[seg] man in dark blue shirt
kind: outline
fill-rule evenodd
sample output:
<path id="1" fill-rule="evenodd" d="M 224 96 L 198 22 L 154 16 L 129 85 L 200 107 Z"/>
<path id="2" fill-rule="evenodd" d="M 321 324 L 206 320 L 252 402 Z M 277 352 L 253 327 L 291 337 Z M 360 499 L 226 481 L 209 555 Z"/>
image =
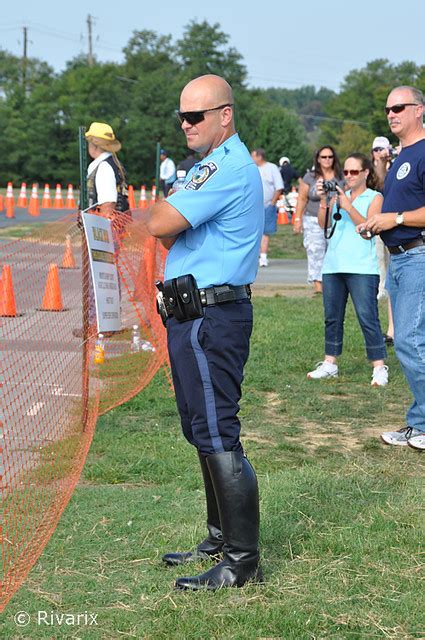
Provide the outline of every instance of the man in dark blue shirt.
<path id="1" fill-rule="evenodd" d="M 397 431 L 381 433 L 381 438 L 387 444 L 411 447 L 425 451 L 425 130 L 423 125 L 424 99 L 423 93 L 414 87 L 400 86 L 390 91 L 385 109 L 391 131 L 400 139 L 401 151 L 391 167 L 385 179 L 382 213 L 371 217 L 365 226 L 373 232 L 380 234 L 391 255 L 386 287 L 389 292 L 393 311 L 395 332 L 394 341 L 396 351 L 414 398 L 413 402 L 406 415 L 406 426 Z"/>

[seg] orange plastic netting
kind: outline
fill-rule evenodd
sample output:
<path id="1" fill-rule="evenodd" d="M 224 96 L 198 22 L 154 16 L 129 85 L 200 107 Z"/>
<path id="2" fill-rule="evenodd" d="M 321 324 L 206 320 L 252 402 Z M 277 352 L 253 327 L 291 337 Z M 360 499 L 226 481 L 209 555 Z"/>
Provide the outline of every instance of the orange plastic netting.
<path id="1" fill-rule="evenodd" d="M 144 388 L 161 367 L 168 367 L 165 330 L 155 308 L 155 280 L 162 277 L 165 253 L 157 241 L 147 236 L 141 221 L 141 211 L 134 210 L 132 217 L 122 216 L 123 225 L 114 231 L 121 293 L 122 330 L 104 338 L 104 363 L 95 363 L 96 326 L 90 323 L 87 249 L 75 213 L 45 224 L 20 239 L 0 239 L 0 346 L 1 354 L 0 377 L 0 481 L 2 493 L 2 507 L 0 515 L 0 539 L 2 555 L 0 582 L 0 612 L 23 582 L 51 536 L 80 476 L 93 435 L 97 416 L 127 400 Z M 138 325 L 141 341 L 135 345 L 133 325 Z"/>

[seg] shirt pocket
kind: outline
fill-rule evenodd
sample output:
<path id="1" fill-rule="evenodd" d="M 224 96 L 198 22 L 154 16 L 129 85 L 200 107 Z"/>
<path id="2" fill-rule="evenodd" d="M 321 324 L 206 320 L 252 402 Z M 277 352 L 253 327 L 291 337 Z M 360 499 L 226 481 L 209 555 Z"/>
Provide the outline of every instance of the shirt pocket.
<path id="1" fill-rule="evenodd" d="M 204 225 L 202 225 L 196 229 L 191 228 L 186 231 L 185 236 L 185 243 L 187 248 L 191 250 L 197 250 L 201 248 L 204 243 L 206 235 L 206 229 Z"/>

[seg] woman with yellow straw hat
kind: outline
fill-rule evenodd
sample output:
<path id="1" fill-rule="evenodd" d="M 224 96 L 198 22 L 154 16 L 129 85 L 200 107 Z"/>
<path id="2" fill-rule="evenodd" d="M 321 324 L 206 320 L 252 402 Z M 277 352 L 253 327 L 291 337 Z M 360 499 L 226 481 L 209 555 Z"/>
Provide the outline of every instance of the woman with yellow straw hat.
<path id="1" fill-rule="evenodd" d="M 113 219 L 115 212 L 123 212 L 128 211 L 128 185 L 125 171 L 116 154 L 121 148 L 121 144 L 116 138 L 112 127 L 105 123 L 93 122 L 85 135 L 88 142 L 88 152 L 93 160 L 88 167 L 87 176 L 87 184 L 89 204 L 101 214 Z"/>

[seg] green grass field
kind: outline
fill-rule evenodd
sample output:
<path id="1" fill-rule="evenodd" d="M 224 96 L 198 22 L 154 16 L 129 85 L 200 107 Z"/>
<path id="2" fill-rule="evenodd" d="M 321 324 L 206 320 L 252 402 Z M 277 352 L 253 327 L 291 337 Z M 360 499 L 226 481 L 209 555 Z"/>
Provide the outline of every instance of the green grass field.
<path id="1" fill-rule="evenodd" d="M 303 236 L 298 234 L 294 234 L 292 225 L 278 225 L 276 234 L 270 236 L 269 252 L 269 258 L 290 259 L 306 259 L 306 253 L 303 244 Z"/>
<path id="2" fill-rule="evenodd" d="M 101 417 L 81 481 L 43 555 L 4 612 L 0 638 L 40 638 L 218 640 L 364 638 L 424 639 L 425 635 L 424 578 L 424 456 L 410 448 L 385 447 L 378 438 L 381 430 L 401 427 L 410 396 L 393 352 L 389 355 L 390 386 L 380 389 L 370 387 L 370 369 L 365 357 L 361 334 L 350 306 L 346 324 L 346 339 L 338 380 L 308 381 L 305 374 L 323 356 L 322 302 L 316 298 L 279 296 L 254 300 L 256 321 L 241 407 L 244 446 L 258 473 L 261 499 L 261 545 L 266 584 L 212 593 L 186 593 L 173 590 L 175 577 L 202 570 L 201 564 L 185 569 L 163 567 L 160 558 L 164 551 L 190 549 L 204 536 L 204 499 L 196 453 L 182 438 L 173 398 L 162 375 L 158 375 L 144 392 L 125 405 Z M 97 627 L 50 627 L 34 622 L 37 610 L 60 613 L 97 613 Z M 15 612 L 28 611 L 34 619 L 21 631 L 13 622 Z"/>

